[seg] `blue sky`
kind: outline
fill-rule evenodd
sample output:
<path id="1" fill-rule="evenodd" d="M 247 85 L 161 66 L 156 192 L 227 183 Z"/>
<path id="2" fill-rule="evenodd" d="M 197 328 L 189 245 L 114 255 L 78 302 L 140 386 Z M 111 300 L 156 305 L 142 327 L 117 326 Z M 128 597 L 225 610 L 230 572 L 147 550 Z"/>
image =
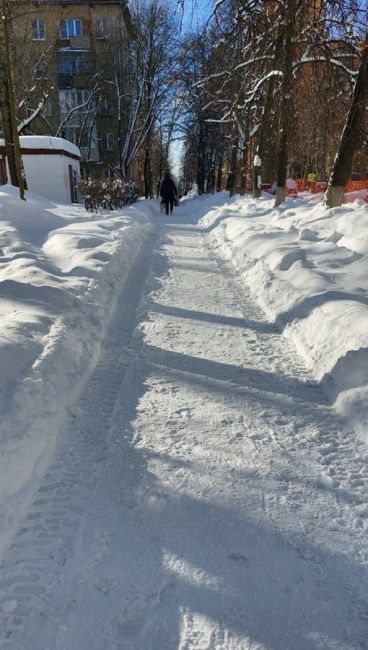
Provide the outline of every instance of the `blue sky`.
<path id="1" fill-rule="evenodd" d="M 214 3 L 214 0 L 185 0 L 184 5 L 184 12 L 182 24 L 182 29 L 186 32 L 198 32 L 211 15 Z M 174 145 L 171 147 L 170 156 L 172 171 L 178 177 L 179 175 L 181 158 L 183 150 L 183 141 L 175 141 Z M 177 0 L 171 0 L 176 5 L 177 7 Z"/>
<path id="2" fill-rule="evenodd" d="M 205 22 L 211 14 L 214 3 L 214 0 L 185 0 L 184 7 L 183 28 L 187 31 L 197 31 Z M 176 3 L 176 0 L 172 1 Z"/>

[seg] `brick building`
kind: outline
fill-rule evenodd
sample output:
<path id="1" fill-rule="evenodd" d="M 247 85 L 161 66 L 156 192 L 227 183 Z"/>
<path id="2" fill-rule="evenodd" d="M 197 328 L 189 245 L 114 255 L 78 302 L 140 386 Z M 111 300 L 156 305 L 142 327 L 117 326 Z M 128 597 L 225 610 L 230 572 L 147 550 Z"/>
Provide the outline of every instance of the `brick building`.
<path id="1" fill-rule="evenodd" d="M 12 7 L 16 65 L 18 73 L 16 80 L 18 98 L 25 97 L 19 117 L 25 124 L 22 134 L 46 134 L 62 137 L 76 144 L 81 149 L 81 176 L 110 177 L 119 166 L 121 141 L 127 114 L 127 103 L 129 80 L 128 52 L 131 39 L 130 15 L 126 0 L 10 0 Z M 27 125 L 28 119 L 43 97 L 44 105 L 38 116 Z"/>

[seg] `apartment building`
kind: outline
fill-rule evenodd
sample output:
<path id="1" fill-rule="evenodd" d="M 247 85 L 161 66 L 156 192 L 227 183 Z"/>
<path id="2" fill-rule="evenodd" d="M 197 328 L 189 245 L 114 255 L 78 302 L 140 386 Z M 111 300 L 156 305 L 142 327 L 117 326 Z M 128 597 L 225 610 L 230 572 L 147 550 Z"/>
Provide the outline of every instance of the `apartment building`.
<path id="1" fill-rule="evenodd" d="M 82 153 L 81 176 L 110 177 L 119 168 L 121 140 L 127 113 L 129 77 L 128 52 L 131 36 L 130 18 L 127 0 L 11 0 L 12 8 L 16 64 L 19 74 L 16 80 L 18 97 L 24 99 L 20 109 L 20 117 L 24 122 L 23 134 L 48 134 L 65 138 L 78 146 Z M 36 117 L 27 123 L 36 112 Z"/>

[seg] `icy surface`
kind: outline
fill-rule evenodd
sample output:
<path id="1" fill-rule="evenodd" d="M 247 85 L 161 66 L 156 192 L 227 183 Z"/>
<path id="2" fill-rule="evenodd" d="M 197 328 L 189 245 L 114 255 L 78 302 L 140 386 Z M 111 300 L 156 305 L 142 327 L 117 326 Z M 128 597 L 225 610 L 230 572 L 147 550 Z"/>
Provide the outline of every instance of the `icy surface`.
<path id="1" fill-rule="evenodd" d="M 169 219 L 160 214 L 158 202 L 141 202 L 123 213 L 91 217 L 78 208 L 62 208 L 37 201 L 21 206 L 1 194 L 4 235 L 32 265 L 22 277 L 18 264 L 8 270 L 12 282 L 27 284 L 27 288 L 4 284 L 19 307 L 18 320 L 9 315 L 8 341 L 14 341 L 18 367 L 5 366 L 18 396 L 35 373 L 46 392 L 56 383 L 58 400 L 42 399 L 36 381 L 22 412 L 31 432 L 10 420 L 1 444 L 8 463 L 39 437 L 49 449 L 37 464 L 29 460 L 29 480 L 24 503 L 15 470 L 15 484 L 3 480 L 2 489 L 13 495 L 14 526 L 4 525 L 0 587 L 0 647 L 5 650 L 359 650 L 368 648 L 367 504 L 368 454 L 364 440 L 338 412 L 332 402 L 348 391 L 364 418 L 364 362 L 366 303 L 352 297 L 367 295 L 363 254 L 341 245 L 342 235 L 354 239 L 367 214 L 365 206 L 355 203 L 331 214 L 303 199 L 274 210 L 270 201 L 228 200 L 224 195 L 186 200 Z M 357 362 L 339 373 L 337 365 L 355 352 Z M 4 272 L 17 259 L 6 250 Z M 19 212 L 29 210 L 28 234 Z M 337 327 L 345 334 L 327 342 Z M 45 229 L 36 213 L 45 210 Z M 354 233 L 349 227 L 349 216 L 356 218 Z"/>

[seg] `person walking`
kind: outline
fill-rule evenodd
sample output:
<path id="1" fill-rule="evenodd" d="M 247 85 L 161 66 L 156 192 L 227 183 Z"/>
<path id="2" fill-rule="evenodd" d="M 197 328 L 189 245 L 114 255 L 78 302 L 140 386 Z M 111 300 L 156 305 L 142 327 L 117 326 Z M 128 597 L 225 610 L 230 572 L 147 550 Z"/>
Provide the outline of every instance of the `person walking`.
<path id="1" fill-rule="evenodd" d="M 177 189 L 174 182 L 171 177 L 168 171 L 165 175 L 163 180 L 161 184 L 160 192 L 162 201 L 165 205 L 166 215 L 170 214 L 169 213 L 169 207 L 170 209 L 170 213 L 174 212 L 173 211 L 173 207 L 177 197 Z"/>

